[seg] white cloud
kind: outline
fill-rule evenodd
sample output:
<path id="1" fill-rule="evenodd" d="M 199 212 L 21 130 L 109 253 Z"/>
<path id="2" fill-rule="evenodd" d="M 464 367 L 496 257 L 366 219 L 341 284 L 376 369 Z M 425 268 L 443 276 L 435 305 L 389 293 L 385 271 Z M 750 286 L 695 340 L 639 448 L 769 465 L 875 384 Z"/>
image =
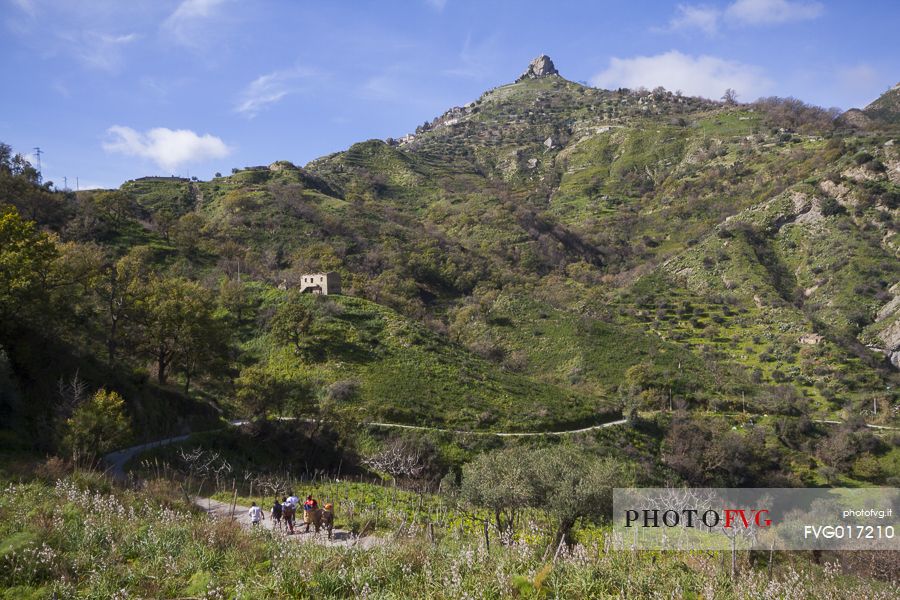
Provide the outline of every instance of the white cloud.
<path id="1" fill-rule="evenodd" d="M 820 16 L 823 11 L 823 5 L 818 2 L 779 0 L 737 0 L 726 9 L 725 16 L 740 23 L 752 25 L 775 24 L 814 19 Z"/>
<path id="2" fill-rule="evenodd" d="M 736 0 L 723 9 L 707 5 L 678 4 L 676 9 L 677 13 L 661 31 L 701 30 L 709 35 L 716 34 L 724 21 L 733 26 L 752 26 L 780 24 L 819 18 L 825 9 L 820 2 L 802 0 L 798 1 L 786 0 Z"/>
<path id="3" fill-rule="evenodd" d="M 447 0 L 425 0 L 427 4 L 440 13 L 444 9 L 447 3 Z"/>
<path id="4" fill-rule="evenodd" d="M 196 18 L 205 18 L 211 16 L 219 5 L 223 4 L 227 0 L 183 0 L 168 19 L 170 21 L 175 21 Z"/>
<path id="5" fill-rule="evenodd" d="M 123 60 L 122 54 L 125 47 L 140 38 L 134 33 L 119 35 L 114 35 L 92 31 L 84 31 L 77 34 L 60 34 L 61 38 L 70 45 L 70 49 L 74 56 L 87 67 L 107 71 L 115 71 L 122 66 Z"/>
<path id="6" fill-rule="evenodd" d="M 137 3 L 127 3 L 110 1 L 80 2 L 51 0 L 0 0 L 4 8 L 10 3 L 18 10 L 7 10 L 1 13 L 2 23 L 8 31 L 18 36 L 33 55 L 41 59 L 72 59 L 88 69 L 113 72 L 118 71 L 123 65 L 128 48 L 143 37 L 127 29 L 136 29 L 134 15 L 144 9 Z"/>
<path id="7" fill-rule="evenodd" d="M 313 71 L 300 67 L 290 69 L 280 70 L 260 76 L 249 84 L 242 92 L 239 100 L 234 110 L 250 118 L 254 117 L 262 110 L 278 102 L 286 96 L 297 91 L 299 81 L 303 78 L 312 75 Z"/>
<path id="8" fill-rule="evenodd" d="M 678 14 L 672 18 L 669 24 L 669 30 L 699 29 L 710 35 L 715 34 L 718 29 L 718 22 L 721 15 L 720 11 L 714 7 L 687 5 L 679 4 L 677 7 Z"/>
<path id="9" fill-rule="evenodd" d="M 611 58 L 608 68 L 591 78 L 591 84 L 605 88 L 625 87 L 629 88 L 662 86 L 671 91 L 680 90 L 689 95 L 696 95 L 718 99 L 728 87 L 736 90 L 740 98 L 745 100 L 754 99 L 764 93 L 772 84 L 758 67 L 707 55 L 693 57 L 674 50 L 658 55 L 627 58 Z"/>
<path id="10" fill-rule="evenodd" d="M 202 38 L 199 34 L 199 28 L 204 21 L 216 16 L 219 7 L 229 0 L 183 0 L 172 13 L 163 23 L 163 28 L 169 32 L 175 40 L 184 45 L 192 46 L 203 45 Z"/>
<path id="11" fill-rule="evenodd" d="M 155 128 L 141 133 L 129 127 L 115 125 L 106 130 L 111 139 L 103 143 L 103 148 L 108 152 L 140 157 L 150 159 L 165 170 L 172 171 L 183 164 L 217 158 L 222 158 L 230 154 L 231 150 L 220 138 L 209 134 L 199 135 L 190 130 L 173 130 L 166 128 Z"/>

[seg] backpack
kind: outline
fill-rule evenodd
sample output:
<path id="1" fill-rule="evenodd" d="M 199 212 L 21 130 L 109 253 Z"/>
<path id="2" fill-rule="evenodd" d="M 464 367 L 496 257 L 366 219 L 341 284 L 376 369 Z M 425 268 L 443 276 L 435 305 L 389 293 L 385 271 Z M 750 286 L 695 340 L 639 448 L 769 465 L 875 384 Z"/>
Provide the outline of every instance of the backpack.
<path id="1" fill-rule="evenodd" d="M 277 502 L 273 504 L 272 511 L 272 516 L 277 519 L 282 517 L 282 507 L 281 503 Z"/>

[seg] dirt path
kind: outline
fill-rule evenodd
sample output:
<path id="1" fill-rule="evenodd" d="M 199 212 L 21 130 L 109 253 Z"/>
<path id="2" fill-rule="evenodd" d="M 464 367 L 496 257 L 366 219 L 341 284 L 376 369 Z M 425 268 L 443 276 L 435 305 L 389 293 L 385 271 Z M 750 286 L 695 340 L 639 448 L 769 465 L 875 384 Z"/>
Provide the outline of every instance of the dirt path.
<path id="1" fill-rule="evenodd" d="M 332 546 L 355 547 L 365 549 L 384 544 L 387 539 L 377 536 L 357 537 L 347 530 L 336 528 L 333 531 L 332 539 L 328 539 L 323 528 L 317 535 L 311 527 L 310 533 L 301 533 L 305 528 L 301 516 L 295 528 L 295 535 L 284 534 L 284 540 L 299 543 L 314 543 Z M 269 530 L 273 529 L 274 523 L 268 513 L 268 507 L 263 507 L 266 519 L 259 525 L 255 526 L 251 523 L 247 506 L 236 505 L 233 513 L 231 504 L 204 497 L 193 497 L 194 503 L 212 517 L 219 519 L 229 519 L 233 518 L 245 528 L 261 527 Z"/>
<path id="2" fill-rule="evenodd" d="M 420 426 L 400 424 L 376 422 L 368 422 L 360 423 L 360 425 L 371 426 L 386 428 L 394 428 L 459 434 L 504 437 L 556 436 L 568 435 L 582 433 L 626 423 L 626 419 L 618 420 L 578 429 L 557 431 L 537 432 L 502 432 L 480 431 L 459 430 L 425 426 Z"/>
<path id="3" fill-rule="evenodd" d="M 889 426 L 878 425 L 866 423 L 865 424 L 866 427 L 872 429 L 888 431 L 900 431 L 900 428 Z M 827 424 L 840 425 L 844 422 L 836 420 L 814 419 L 813 422 Z"/>
<path id="4" fill-rule="evenodd" d="M 194 210 L 199 211 L 203 206 L 204 202 L 204 198 L 203 193 L 198 184 L 194 182 L 191 182 L 190 185 L 194 198 Z"/>
<path id="5" fill-rule="evenodd" d="M 153 448 L 170 444 L 185 440 L 189 438 L 191 434 L 185 434 L 134 446 L 113 452 L 104 456 L 103 459 L 108 465 L 108 473 L 114 478 L 121 481 L 127 479 L 127 475 L 124 469 L 125 464 L 135 456 Z"/>
<path id="6" fill-rule="evenodd" d="M 361 422 L 359 426 L 371 426 L 385 428 L 438 432 L 465 435 L 511 437 L 562 436 L 583 433 L 591 431 L 625 424 L 627 420 L 621 419 L 601 424 L 577 429 L 545 432 L 500 432 L 459 430 L 436 427 L 377 422 Z M 109 474 L 117 479 L 123 480 L 128 478 L 123 467 L 131 458 L 149 449 L 189 439 L 189 434 L 168 438 L 123 449 L 106 455 L 104 459 L 109 466 Z M 866 427 L 873 429 L 885 431 L 896 431 L 900 429 L 888 426 L 881 426 L 867 423 Z M 841 421 L 817 419 L 813 422 L 826 424 L 839 425 Z M 233 426 L 240 427 L 247 425 L 248 421 L 236 420 L 229 423 Z M 279 420 L 294 420 L 289 417 L 280 417 Z M 314 423 L 315 419 L 304 419 L 309 422 Z M 748 416 L 760 416 L 749 414 Z"/>
<path id="7" fill-rule="evenodd" d="M 626 423 L 625 419 L 618 420 L 578 429 L 546 432 L 501 432 L 458 430 L 436 427 L 377 422 L 362 422 L 360 426 L 372 426 L 386 428 L 427 431 L 468 435 L 510 437 L 558 436 L 582 433 Z M 188 439 L 191 434 L 187 434 L 163 439 L 138 445 L 113 452 L 104 456 L 104 460 L 108 466 L 108 471 L 111 476 L 122 481 L 128 477 L 124 469 L 125 464 L 134 457 L 150 449 L 174 443 Z M 229 422 L 232 426 L 239 427 L 246 425 L 247 421 L 237 420 Z M 281 417 L 280 420 L 293 420 L 287 417 Z M 312 418 L 305 421 L 316 422 Z"/>

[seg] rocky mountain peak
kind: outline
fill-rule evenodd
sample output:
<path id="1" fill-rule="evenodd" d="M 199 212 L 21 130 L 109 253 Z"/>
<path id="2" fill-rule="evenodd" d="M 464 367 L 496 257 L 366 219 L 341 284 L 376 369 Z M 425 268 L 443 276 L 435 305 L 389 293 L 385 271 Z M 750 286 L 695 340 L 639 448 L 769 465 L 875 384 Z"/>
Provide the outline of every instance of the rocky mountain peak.
<path id="1" fill-rule="evenodd" d="M 517 80 L 517 82 L 526 79 L 535 79 L 559 74 L 552 61 L 549 56 L 543 54 L 531 61 L 528 68 Z"/>

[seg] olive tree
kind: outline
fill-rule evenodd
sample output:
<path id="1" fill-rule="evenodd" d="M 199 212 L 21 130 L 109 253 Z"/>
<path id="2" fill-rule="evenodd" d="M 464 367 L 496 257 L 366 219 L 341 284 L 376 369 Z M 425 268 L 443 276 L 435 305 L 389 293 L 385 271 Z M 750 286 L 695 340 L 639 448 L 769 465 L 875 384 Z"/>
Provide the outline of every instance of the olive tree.
<path id="1" fill-rule="evenodd" d="M 463 467 L 461 490 L 462 498 L 472 505 L 487 508 L 492 512 L 495 525 L 502 538 L 512 541 L 523 510 L 535 504 L 537 497 L 537 489 L 533 476 L 529 454 L 515 448 L 507 448 L 483 454 Z"/>
<path id="2" fill-rule="evenodd" d="M 537 451 L 531 462 L 540 500 L 536 507 L 544 509 L 555 521 L 554 544 L 565 542 L 568 546 L 572 544 L 571 532 L 578 520 L 587 518 L 600 519 L 612 514 L 612 490 L 616 487 L 625 487 L 633 481 L 633 475 L 627 467 L 617 460 L 607 457 L 593 457 L 574 447 L 563 446 L 555 448 Z"/>
<path id="3" fill-rule="evenodd" d="M 628 486 L 633 480 L 633 474 L 626 466 L 611 458 L 592 456 L 576 446 L 561 446 L 552 448 L 508 448 L 483 454 L 464 467 L 461 491 L 463 499 L 472 505 L 487 508 L 493 513 L 495 527 L 505 540 L 512 541 L 525 509 L 540 510 L 552 518 L 554 543 L 571 543 L 571 531 L 580 518 L 603 518 L 612 513 L 612 489 L 617 486 Z"/>

